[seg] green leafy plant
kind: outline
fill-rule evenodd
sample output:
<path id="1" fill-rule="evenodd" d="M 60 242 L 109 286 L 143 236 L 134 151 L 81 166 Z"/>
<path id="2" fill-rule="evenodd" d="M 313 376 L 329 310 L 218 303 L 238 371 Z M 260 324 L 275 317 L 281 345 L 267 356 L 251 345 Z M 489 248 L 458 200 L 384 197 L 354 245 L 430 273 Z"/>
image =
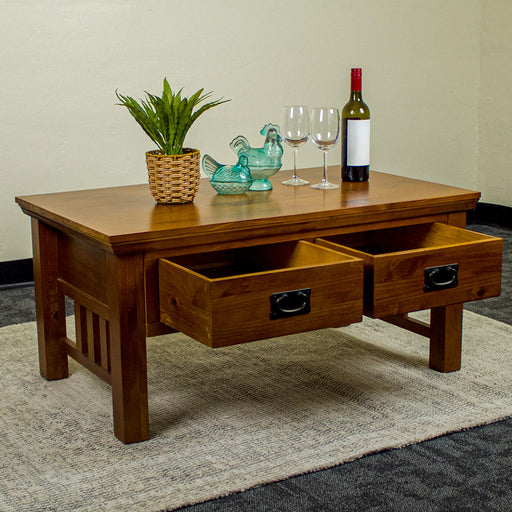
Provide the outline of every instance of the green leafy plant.
<path id="1" fill-rule="evenodd" d="M 150 139 L 159 147 L 163 154 L 172 155 L 182 154 L 184 141 L 187 133 L 191 126 L 202 113 L 229 100 L 220 99 L 206 103 L 202 103 L 211 96 L 214 92 L 203 93 L 204 89 L 200 89 L 189 98 L 181 97 L 182 88 L 174 94 L 166 78 L 164 78 L 162 98 L 146 92 L 146 98 L 138 102 L 130 96 L 123 96 L 116 91 L 116 95 L 120 101 L 119 105 L 125 106 Z"/>

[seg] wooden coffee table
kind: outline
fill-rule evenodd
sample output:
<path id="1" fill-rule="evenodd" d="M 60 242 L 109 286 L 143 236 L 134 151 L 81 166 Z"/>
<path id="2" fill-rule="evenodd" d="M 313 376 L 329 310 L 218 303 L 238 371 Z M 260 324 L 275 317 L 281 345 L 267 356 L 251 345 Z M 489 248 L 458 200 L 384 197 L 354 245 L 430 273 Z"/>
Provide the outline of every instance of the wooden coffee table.
<path id="1" fill-rule="evenodd" d="M 15 199 L 32 221 L 35 287 L 41 376 L 49 380 L 68 377 L 68 355 L 112 385 L 114 433 L 124 444 L 149 439 L 146 337 L 180 330 L 213 347 L 360 321 L 363 313 L 389 321 L 430 338 L 430 367 L 443 373 L 458 370 L 461 362 L 462 302 L 500 295 L 502 240 L 464 230 L 467 212 L 475 206 L 480 193 L 373 171 L 368 183 L 343 183 L 340 190 L 320 191 L 305 187 L 285 187 L 279 183 L 291 173 L 282 172 L 273 178 L 274 190 L 233 196 L 217 195 L 204 179 L 194 203 L 179 205 L 155 205 L 147 184 L 19 197 Z M 75 302 L 76 339 L 70 340 L 65 327 L 65 295 Z M 407 312 L 430 308 L 430 325 L 408 318 Z M 313 182 L 320 180 L 320 169 L 301 170 L 303 177 Z M 340 171 L 332 168 L 331 177 Z"/>

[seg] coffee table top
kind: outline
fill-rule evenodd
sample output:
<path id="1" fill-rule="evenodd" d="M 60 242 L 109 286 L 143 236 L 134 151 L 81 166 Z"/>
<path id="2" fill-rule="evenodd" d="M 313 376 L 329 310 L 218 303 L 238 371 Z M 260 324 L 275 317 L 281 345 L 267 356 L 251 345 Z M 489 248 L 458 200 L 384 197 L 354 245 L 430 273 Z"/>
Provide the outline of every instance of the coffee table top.
<path id="1" fill-rule="evenodd" d="M 79 236 L 116 253 L 157 249 L 172 241 L 185 240 L 188 245 L 216 240 L 248 238 L 270 233 L 278 237 L 280 233 L 305 233 L 330 227 L 362 224 L 371 221 L 390 220 L 417 216 L 468 210 L 474 207 L 480 195 L 474 191 L 373 171 L 367 183 L 342 183 L 340 189 L 327 191 L 313 190 L 309 186 L 293 187 L 280 185 L 282 181 L 291 175 L 290 171 L 283 171 L 272 177 L 273 190 L 266 192 L 252 192 L 241 195 L 218 195 L 205 179 L 201 180 L 199 191 L 193 203 L 174 205 L 157 205 L 152 197 L 147 184 L 16 197 L 16 201 L 25 213 L 73 235 Z M 321 168 L 301 169 L 301 176 L 312 182 L 320 181 Z M 331 177 L 339 173 L 339 166 L 329 169 Z"/>

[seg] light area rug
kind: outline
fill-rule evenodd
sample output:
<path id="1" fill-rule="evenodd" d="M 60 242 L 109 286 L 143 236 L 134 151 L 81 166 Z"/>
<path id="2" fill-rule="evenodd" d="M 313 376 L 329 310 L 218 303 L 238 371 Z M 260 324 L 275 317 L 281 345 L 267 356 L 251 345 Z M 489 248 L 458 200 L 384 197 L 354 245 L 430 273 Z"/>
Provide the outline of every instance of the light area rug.
<path id="1" fill-rule="evenodd" d="M 383 449 L 399 447 L 451 432 L 501 419 L 512 415 L 512 327 L 466 311 L 464 316 L 463 369 L 457 373 L 443 374 L 428 369 L 428 340 L 377 320 L 365 319 L 363 323 L 340 329 L 329 329 L 213 350 L 179 333 L 148 339 L 148 358 L 151 440 L 126 446 L 113 437 L 110 387 L 71 360 L 71 377 L 49 383 L 39 376 L 34 322 L 0 328 L 1 367 L 0 438 L 0 511 L 25 511 L 156 511 L 198 502 L 287 477 L 337 465 Z"/>

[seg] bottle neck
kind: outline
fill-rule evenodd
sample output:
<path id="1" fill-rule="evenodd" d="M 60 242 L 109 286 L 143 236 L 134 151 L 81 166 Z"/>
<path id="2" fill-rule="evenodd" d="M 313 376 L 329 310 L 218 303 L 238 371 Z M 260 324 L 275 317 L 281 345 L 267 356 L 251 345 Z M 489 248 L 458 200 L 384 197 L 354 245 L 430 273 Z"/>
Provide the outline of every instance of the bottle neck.
<path id="1" fill-rule="evenodd" d="M 361 74 L 352 74 L 351 79 L 351 89 L 352 93 L 357 92 L 361 93 L 362 89 L 362 78 Z"/>
<path id="2" fill-rule="evenodd" d="M 362 76 L 361 72 L 357 73 L 357 70 L 353 70 L 351 76 L 351 101 L 362 101 Z"/>
<path id="3" fill-rule="evenodd" d="M 362 94 L 361 90 L 352 90 L 351 93 L 351 101 L 363 102 L 362 96 Z"/>

